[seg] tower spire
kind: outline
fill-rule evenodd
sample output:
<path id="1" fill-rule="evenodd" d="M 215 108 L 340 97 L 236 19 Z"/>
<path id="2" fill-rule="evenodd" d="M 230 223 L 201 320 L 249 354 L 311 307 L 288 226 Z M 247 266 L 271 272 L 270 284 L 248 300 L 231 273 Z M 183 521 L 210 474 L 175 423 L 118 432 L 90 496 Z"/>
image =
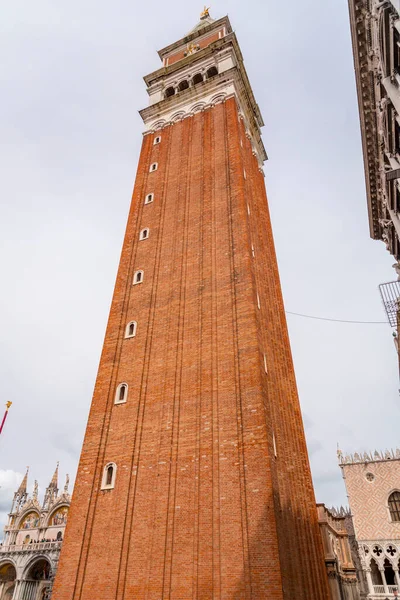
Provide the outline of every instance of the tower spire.
<path id="1" fill-rule="evenodd" d="M 58 460 L 56 468 L 50 483 L 49 486 L 49 487 L 54 488 L 58 488 L 58 476 L 59 462 Z"/>
<path id="2" fill-rule="evenodd" d="M 28 466 L 25 474 L 16 493 L 21 496 L 27 493 L 27 483 L 29 470 L 29 466 Z"/>
<path id="3" fill-rule="evenodd" d="M 43 509 L 49 509 L 56 499 L 58 495 L 58 476 L 59 462 L 57 462 L 56 468 L 52 478 L 46 490 L 43 505 Z"/>

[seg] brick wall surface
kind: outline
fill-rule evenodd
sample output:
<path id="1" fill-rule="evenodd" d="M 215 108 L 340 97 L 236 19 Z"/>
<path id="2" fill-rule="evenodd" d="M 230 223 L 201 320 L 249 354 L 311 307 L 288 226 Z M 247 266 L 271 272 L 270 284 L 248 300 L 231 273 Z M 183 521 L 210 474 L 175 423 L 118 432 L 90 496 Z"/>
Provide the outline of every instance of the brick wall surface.
<path id="1" fill-rule="evenodd" d="M 162 143 L 153 146 L 154 134 L 144 139 L 111 310 L 54 591 L 52 600 L 219 600 L 266 599 L 327 600 L 328 591 L 316 510 L 263 179 L 238 114 L 234 98 L 161 130 Z M 110 460 L 118 465 L 115 490 L 100 490 L 103 468 Z M 123 381 L 130 385 L 126 404 L 114 405 L 115 387 Z M 138 323 L 136 338 L 124 339 L 125 325 L 133 319 Z M 135 270 L 144 269 L 144 283 L 132 286 Z M 138 241 L 141 228 L 150 227 L 149 239 Z M 154 192 L 154 202 L 144 206 L 145 194 Z M 149 165 L 158 161 L 158 171 L 149 174 Z"/>

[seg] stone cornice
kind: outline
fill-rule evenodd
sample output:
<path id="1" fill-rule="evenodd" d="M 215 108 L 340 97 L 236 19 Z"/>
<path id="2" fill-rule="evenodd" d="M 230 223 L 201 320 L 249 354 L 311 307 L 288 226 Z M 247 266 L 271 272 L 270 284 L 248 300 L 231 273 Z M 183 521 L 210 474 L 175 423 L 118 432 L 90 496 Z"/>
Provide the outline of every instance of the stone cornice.
<path id="1" fill-rule="evenodd" d="M 379 144 L 377 131 L 376 102 L 374 89 L 375 81 L 374 75 L 370 68 L 368 54 L 371 49 L 368 44 L 368 33 L 366 27 L 366 15 L 368 8 L 366 0 L 349 0 L 349 7 L 353 52 L 358 99 L 364 163 L 369 218 L 370 234 L 373 239 L 382 239 L 382 229 L 379 223 L 380 213 L 380 206 L 382 199 L 379 195 L 380 182 L 379 163 Z"/>

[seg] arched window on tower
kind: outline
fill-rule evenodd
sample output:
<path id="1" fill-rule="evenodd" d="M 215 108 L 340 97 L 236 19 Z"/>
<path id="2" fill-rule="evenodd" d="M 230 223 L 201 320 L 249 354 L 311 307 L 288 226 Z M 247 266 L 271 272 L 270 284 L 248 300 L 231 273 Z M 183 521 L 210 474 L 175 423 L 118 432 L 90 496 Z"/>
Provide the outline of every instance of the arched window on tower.
<path id="1" fill-rule="evenodd" d="M 136 336 L 137 324 L 135 321 L 131 321 L 133 322 L 128 323 L 125 333 L 125 338 L 131 338 Z"/>
<path id="2" fill-rule="evenodd" d="M 392 522 L 399 522 L 400 520 L 400 493 L 399 491 L 395 491 L 389 496 L 388 503 L 389 510 Z"/>
<path id="3" fill-rule="evenodd" d="M 181 81 L 178 87 L 179 92 L 180 91 L 183 91 L 189 88 L 189 84 L 187 80 L 182 80 L 184 81 Z"/>
<path id="4" fill-rule="evenodd" d="M 214 65 L 207 70 L 207 78 L 210 78 L 216 76 L 214 75 L 218 75 L 218 71 L 216 67 Z"/>
<path id="5" fill-rule="evenodd" d="M 192 79 L 193 85 L 196 85 L 203 82 L 203 77 L 201 73 L 198 73 L 194 75 Z"/>
<path id="6" fill-rule="evenodd" d="M 117 468 L 115 463 L 108 463 L 105 467 L 104 469 L 101 489 L 105 490 L 114 488 L 115 486 L 116 472 Z"/>
<path id="7" fill-rule="evenodd" d="M 115 398 L 115 404 L 119 404 L 124 403 L 127 401 L 128 391 L 128 385 L 125 383 L 121 383 L 117 388 Z"/>
<path id="8" fill-rule="evenodd" d="M 149 235 L 149 228 L 143 228 L 145 229 L 141 230 L 139 240 L 140 238 L 140 241 L 148 239 Z"/>
<path id="9" fill-rule="evenodd" d="M 170 86 L 172 87 L 167 88 L 164 95 L 166 99 L 167 98 L 170 97 L 174 95 L 175 95 L 175 91 L 174 87 Z"/>
<path id="10" fill-rule="evenodd" d="M 142 283 L 144 278 L 144 273 L 141 269 L 140 271 L 135 272 L 133 281 L 133 285 L 136 285 Z"/>

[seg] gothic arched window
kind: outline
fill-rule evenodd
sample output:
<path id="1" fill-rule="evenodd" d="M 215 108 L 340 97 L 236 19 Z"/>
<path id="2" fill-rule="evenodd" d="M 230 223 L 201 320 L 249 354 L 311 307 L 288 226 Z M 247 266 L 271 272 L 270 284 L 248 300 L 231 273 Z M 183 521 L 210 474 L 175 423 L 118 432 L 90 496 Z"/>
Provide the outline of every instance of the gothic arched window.
<path id="1" fill-rule="evenodd" d="M 400 493 L 399 491 L 395 491 L 389 496 L 388 503 L 391 519 L 392 521 L 396 522 L 400 522 Z"/>
<path id="2" fill-rule="evenodd" d="M 117 468 L 115 463 L 108 463 L 104 468 L 102 483 L 102 489 L 111 489 L 115 487 L 116 472 Z"/>
<path id="3" fill-rule="evenodd" d="M 149 236 L 149 228 L 144 228 L 140 233 L 140 240 L 146 240 Z"/>

